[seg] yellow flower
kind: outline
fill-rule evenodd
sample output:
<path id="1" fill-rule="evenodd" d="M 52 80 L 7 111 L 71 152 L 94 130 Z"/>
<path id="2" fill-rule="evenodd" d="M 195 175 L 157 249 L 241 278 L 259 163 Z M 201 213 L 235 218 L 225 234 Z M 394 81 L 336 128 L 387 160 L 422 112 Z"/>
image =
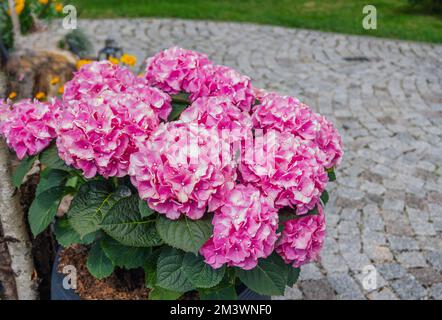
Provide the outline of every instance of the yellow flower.
<path id="1" fill-rule="evenodd" d="M 123 54 L 120 59 L 122 63 L 127 64 L 125 65 L 134 66 L 136 64 L 137 60 L 136 56 L 127 54 Z"/>
<path id="2" fill-rule="evenodd" d="M 17 93 L 13 91 L 13 92 L 10 93 L 8 97 L 8 98 L 12 100 L 13 99 L 17 96 Z"/>
<path id="3" fill-rule="evenodd" d="M 44 5 L 48 4 L 49 0 L 38 0 L 39 3 Z"/>
<path id="4" fill-rule="evenodd" d="M 63 94 L 64 92 L 64 86 L 63 85 L 58 88 L 58 92 L 59 94 Z"/>
<path id="5" fill-rule="evenodd" d="M 36 99 L 41 100 L 45 98 L 46 96 L 46 94 L 45 93 L 40 91 L 41 92 L 37 92 L 37 94 L 35 96 Z"/>
<path id="6" fill-rule="evenodd" d="M 59 83 L 60 82 L 60 78 L 57 76 L 53 77 L 50 81 L 50 84 L 53 85 L 55 85 Z"/>
<path id="7" fill-rule="evenodd" d="M 113 64 L 119 64 L 119 60 L 118 59 L 113 57 L 109 57 L 108 60 Z"/>
<path id="8" fill-rule="evenodd" d="M 92 62 L 93 61 L 85 59 L 81 59 L 79 60 L 78 60 L 76 64 L 76 68 L 79 69 L 83 66 Z"/>
<path id="9" fill-rule="evenodd" d="M 63 4 L 59 3 L 56 3 L 55 6 L 55 11 L 59 13 L 63 10 Z"/>
<path id="10" fill-rule="evenodd" d="M 18 15 L 20 15 L 24 9 L 25 7 L 25 0 L 15 0 L 15 10 Z M 10 15 L 10 11 L 8 8 L 8 15 Z"/>

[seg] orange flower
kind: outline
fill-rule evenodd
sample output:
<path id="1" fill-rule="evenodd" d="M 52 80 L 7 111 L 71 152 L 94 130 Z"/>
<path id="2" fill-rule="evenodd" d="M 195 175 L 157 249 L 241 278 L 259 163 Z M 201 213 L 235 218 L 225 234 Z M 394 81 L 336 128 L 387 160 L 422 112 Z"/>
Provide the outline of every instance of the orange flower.
<path id="1" fill-rule="evenodd" d="M 46 94 L 44 92 L 40 91 L 41 92 L 37 92 L 35 96 L 36 99 L 41 100 L 45 98 L 46 96 Z"/>
<path id="2" fill-rule="evenodd" d="M 38 0 L 39 3 L 44 5 L 48 4 L 49 0 Z"/>
<path id="3" fill-rule="evenodd" d="M 53 77 L 50 81 L 50 84 L 53 85 L 55 85 L 60 82 L 60 78 L 57 76 Z"/>
<path id="4" fill-rule="evenodd" d="M 93 61 L 85 59 L 81 59 L 79 60 L 78 60 L 76 64 L 76 68 L 79 69 L 83 66 L 92 62 Z"/>
<path id="5" fill-rule="evenodd" d="M 135 65 L 137 60 L 136 56 L 127 54 L 123 54 L 120 59 L 121 62 L 125 64 L 130 66 L 134 66 Z"/>
<path id="6" fill-rule="evenodd" d="M 8 97 L 8 98 L 12 100 L 13 99 L 17 96 L 17 93 L 14 91 L 10 93 Z"/>
<path id="7" fill-rule="evenodd" d="M 109 57 L 108 60 L 113 64 L 119 64 L 119 60 L 118 59 L 113 57 Z"/>
<path id="8" fill-rule="evenodd" d="M 25 7 L 25 0 L 15 0 L 15 10 L 18 15 L 20 15 L 24 9 Z M 8 9 L 8 15 L 10 15 L 10 9 Z"/>
<path id="9" fill-rule="evenodd" d="M 58 88 L 58 92 L 59 94 L 63 94 L 64 92 L 64 86 L 63 85 Z"/>
<path id="10" fill-rule="evenodd" d="M 55 7 L 55 11 L 59 13 L 63 10 L 63 4 L 59 3 L 56 3 L 54 9 Z"/>

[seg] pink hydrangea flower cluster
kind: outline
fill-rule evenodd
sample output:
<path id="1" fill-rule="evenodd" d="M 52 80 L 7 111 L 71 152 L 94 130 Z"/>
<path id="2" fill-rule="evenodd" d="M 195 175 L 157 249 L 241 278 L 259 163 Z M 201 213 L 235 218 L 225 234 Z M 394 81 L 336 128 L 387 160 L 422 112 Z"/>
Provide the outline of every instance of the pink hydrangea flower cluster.
<path id="1" fill-rule="evenodd" d="M 200 97 L 217 96 L 223 96 L 227 97 L 236 105 L 244 110 L 249 111 L 255 100 L 254 92 L 249 78 L 226 66 L 215 65 L 204 55 L 196 52 L 175 47 L 173 47 L 157 54 L 147 60 L 146 79 L 148 84 L 155 86 L 171 94 L 182 92 L 190 94 L 189 98 L 191 103 Z"/>
<path id="2" fill-rule="evenodd" d="M 149 104 L 152 109 L 161 119 L 166 120 L 171 110 L 170 100 L 166 94 L 158 89 L 146 85 L 145 80 L 135 76 L 128 68 L 113 64 L 107 61 L 102 61 L 98 62 L 93 62 L 85 65 L 77 72 L 72 80 L 66 83 L 63 96 L 63 100 L 67 102 L 74 101 L 82 101 L 87 104 L 92 100 L 99 98 L 104 93 L 112 92 L 115 93 L 125 93 L 130 94 L 142 101 Z"/>
<path id="3" fill-rule="evenodd" d="M 216 211 L 212 222 L 214 226 L 213 236 L 201 247 L 200 252 L 205 258 L 206 263 L 210 264 L 214 268 L 218 268 L 225 264 L 229 266 L 236 266 L 246 270 L 253 269 L 257 264 L 259 258 L 266 258 L 274 251 L 274 247 L 278 236 L 276 231 L 278 227 L 278 214 L 273 205 L 273 201 L 267 197 L 263 196 L 257 188 L 251 185 L 239 184 L 225 196 L 224 204 Z"/>
<path id="4" fill-rule="evenodd" d="M 58 115 L 60 104 L 59 100 L 52 100 L 49 102 L 41 102 L 37 100 L 33 101 L 28 99 L 16 103 L 12 105 L 8 103 L 0 102 L 0 134 L 5 138 L 7 143 L 16 153 L 19 159 L 29 156 L 37 154 L 47 147 L 56 136 L 55 124 L 55 120 Z"/>
<path id="5" fill-rule="evenodd" d="M 237 71 L 225 66 L 215 65 L 209 65 L 204 67 L 205 80 L 199 91 L 191 92 L 190 98 L 193 102 L 197 97 L 210 96 L 224 96 L 229 98 L 233 104 L 246 111 L 250 111 L 251 107 L 255 100 L 255 97 L 251 82 L 249 77 L 242 75 Z"/>
<path id="6" fill-rule="evenodd" d="M 339 165 L 343 154 L 342 139 L 338 132 L 334 127 L 332 123 L 328 121 L 322 116 L 313 112 L 311 108 L 301 103 L 298 99 L 288 96 L 281 96 L 275 93 L 269 93 L 265 94 L 261 93 L 260 103 L 255 107 L 252 115 L 255 128 L 259 128 L 268 130 L 273 129 L 282 132 L 288 132 L 301 137 L 306 140 L 311 140 L 319 147 L 318 160 L 323 164 L 325 168 L 331 168 Z"/>
<path id="7" fill-rule="evenodd" d="M 276 208 L 289 207 L 296 207 L 296 213 L 300 215 L 304 214 L 313 209 L 319 201 L 321 195 L 328 181 L 328 176 L 322 164 L 318 162 L 316 156 L 318 150 L 307 141 L 288 132 L 268 131 L 260 140 L 256 140 L 253 152 L 249 154 L 246 150 L 243 154 L 239 168 L 242 178 L 245 182 L 252 183 L 260 188 L 265 194 L 274 199 Z"/>
<path id="8" fill-rule="evenodd" d="M 310 215 L 296 219 L 289 220 L 284 223 L 284 228 L 280 237 L 276 245 L 276 252 L 283 258 L 286 263 L 290 263 L 295 267 L 299 267 L 304 264 L 313 261 L 318 257 L 323 245 L 325 237 L 325 218 L 322 207 L 318 204 L 318 214 L 314 215 Z"/>
<path id="9" fill-rule="evenodd" d="M 157 87 L 170 94 L 175 94 L 181 92 L 185 92 L 190 93 L 199 91 L 205 79 L 203 67 L 212 63 L 206 55 L 196 52 L 176 47 L 173 47 L 160 52 L 147 60 L 146 79 L 148 84 Z"/>
<path id="10" fill-rule="evenodd" d="M 230 99 L 224 96 L 218 97 L 200 97 L 181 113 L 180 118 L 183 122 L 201 124 L 208 128 L 215 128 L 219 131 L 221 138 L 228 142 L 232 143 L 240 141 L 249 135 L 251 135 L 252 124 L 251 117 L 247 112 L 243 111 L 234 105 Z"/>
<path id="11" fill-rule="evenodd" d="M 64 110 L 58 125 L 58 135 L 57 144 L 59 155 L 67 164 L 83 170 L 85 177 L 90 178 L 98 174 L 108 178 L 114 176 L 121 177 L 127 175 L 130 155 L 138 150 L 138 145 L 144 142 L 158 127 L 160 122 L 159 115 L 167 116 L 167 111 L 170 107 L 170 97 L 158 89 L 140 85 L 123 69 L 106 62 L 96 62 L 82 68 L 68 84 L 69 91 L 64 97 Z M 100 81 L 98 85 L 93 84 Z"/>
<path id="12" fill-rule="evenodd" d="M 236 176 L 235 168 L 231 160 L 222 158 L 223 150 L 223 143 L 218 137 L 216 129 L 176 121 L 161 125 L 155 133 L 150 137 L 145 146 L 131 156 L 129 173 L 133 183 L 137 188 L 142 199 L 146 199 L 150 207 L 172 219 L 177 219 L 183 214 L 192 219 L 200 219 L 207 210 L 212 211 L 217 209 L 221 203 L 223 194 L 234 187 Z"/>

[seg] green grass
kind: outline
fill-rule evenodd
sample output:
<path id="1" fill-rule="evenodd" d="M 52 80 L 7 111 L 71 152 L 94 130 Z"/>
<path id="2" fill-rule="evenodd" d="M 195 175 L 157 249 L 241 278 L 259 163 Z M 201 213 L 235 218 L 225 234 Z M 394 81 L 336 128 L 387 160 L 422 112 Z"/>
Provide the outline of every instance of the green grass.
<path id="1" fill-rule="evenodd" d="M 442 43 L 442 15 L 428 14 L 410 6 L 407 0 L 282 0 L 276 1 L 264 0 L 125 0 L 70 0 L 69 3 L 76 5 L 81 17 L 89 18 L 144 17 L 172 17 L 188 19 L 251 22 L 257 23 L 344 33 L 429 42 Z M 375 5 L 377 9 L 377 30 L 363 30 L 361 22 L 363 18 L 362 9 L 368 3 Z"/>

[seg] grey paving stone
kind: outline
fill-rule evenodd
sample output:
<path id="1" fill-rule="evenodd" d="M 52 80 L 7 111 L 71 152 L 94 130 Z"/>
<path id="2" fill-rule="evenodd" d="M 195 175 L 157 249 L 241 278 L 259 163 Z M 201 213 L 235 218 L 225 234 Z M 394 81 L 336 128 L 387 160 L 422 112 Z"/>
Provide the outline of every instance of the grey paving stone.
<path id="1" fill-rule="evenodd" d="M 428 268 L 414 268 L 408 269 L 409 273 L 413 275 L 419 282 L 420 283 L 425 286 L 430 286 L 434 283 L 442 282 L 442 274 L 441 272 L 430 267 L 426 267 Z"/>
<path id="2" fill-rule="evenodd" d="M 287 287 L 283 296 L 272 296 L 272 300 L 301 300 L 303 297 L 302 293 L 299 289 L 297 285 L 296 284 L 293 288 Z"/>
<path id="3" fill-rule="evenodd" d="M 417 241 L 411 237 L 403 236 L 398 236 L 392 235 L 387 237 L 388 241 L 389 241 L 390 247 L 393 250 L 399 251 L 410 250 L 418 250 L 419 246 Z"/>
<path id="4" fill-rule="evenodd" d="M 368 294 L 368 299 L 373 300 L 398 300 L 398 298 L 396 295 L 390 288 L 385 287 L 377 291 L 375 291 Z"/>
<path id="5" fill-rule="evenodd" d="M 436 283 L 431 286 L 431 292 L 432 298 L 438 300 L 442 300 L 442 283 Z"/>
<path id="6" fill-rule="evenodd" d="M 426 255 L 427 260 L 428 260 L 433 267 L 439 271 L 442 272 L 442 252 L 429 251 Z"/>
<path id="7" fill-rule="evenodd" d="M 424 267 L 428 266 L 423 255 L 418 251 L 412 251 L 408 252 L 404 252 L 397 254 L 397 258 L 400 263 L 407 268 L 420 267 Z"/>
<path id="8" fill-rule="evenodd" d="M 314 264 L 313 263 L 309 263 L 302 266 L 299 278 L 300 281 L 307 280 L 317 280 L 323 278 L 323 276 L 321 272 L 318 267 Z"/>
<path id="9" fill-rule="evenodd" d="M 304 295 L 305 298 L 311 300 L 334 300 L 336 297 L 332 287 L 329 282 L 325 278 L 320 280 L 310 280 L 299 282 L 299 287 Z"/>
<path id="10" fill-rule="evenodd" d="M 406 300 L 414 300 L 426 298 L 427 292 L 424 287 L 422 287 L 419 283 L 414 277 L 410 275 L 406 275 L 406 276 L 400 279 L 391 281 L 391 285 L 400 298 Z"/>
<path id="11" fill-rule="evenodd" d="M 402 278 L 406 273 L 406 271 L 400 264 L 396 263 L 388 263 L 384 264 L 381 264 L 377 266 L 377 270 L 383 275 L 385 279 L 389 280 Z"/>
<path id="12" fill-rule="evenodd" d="M 346 273 L 336 273 L 328 276 L 328 280 L 333 288 L 342 299 L 354 299 L 361 300 L 365 298 L 361 290 L 355 280 L 351 276 Z"/>

